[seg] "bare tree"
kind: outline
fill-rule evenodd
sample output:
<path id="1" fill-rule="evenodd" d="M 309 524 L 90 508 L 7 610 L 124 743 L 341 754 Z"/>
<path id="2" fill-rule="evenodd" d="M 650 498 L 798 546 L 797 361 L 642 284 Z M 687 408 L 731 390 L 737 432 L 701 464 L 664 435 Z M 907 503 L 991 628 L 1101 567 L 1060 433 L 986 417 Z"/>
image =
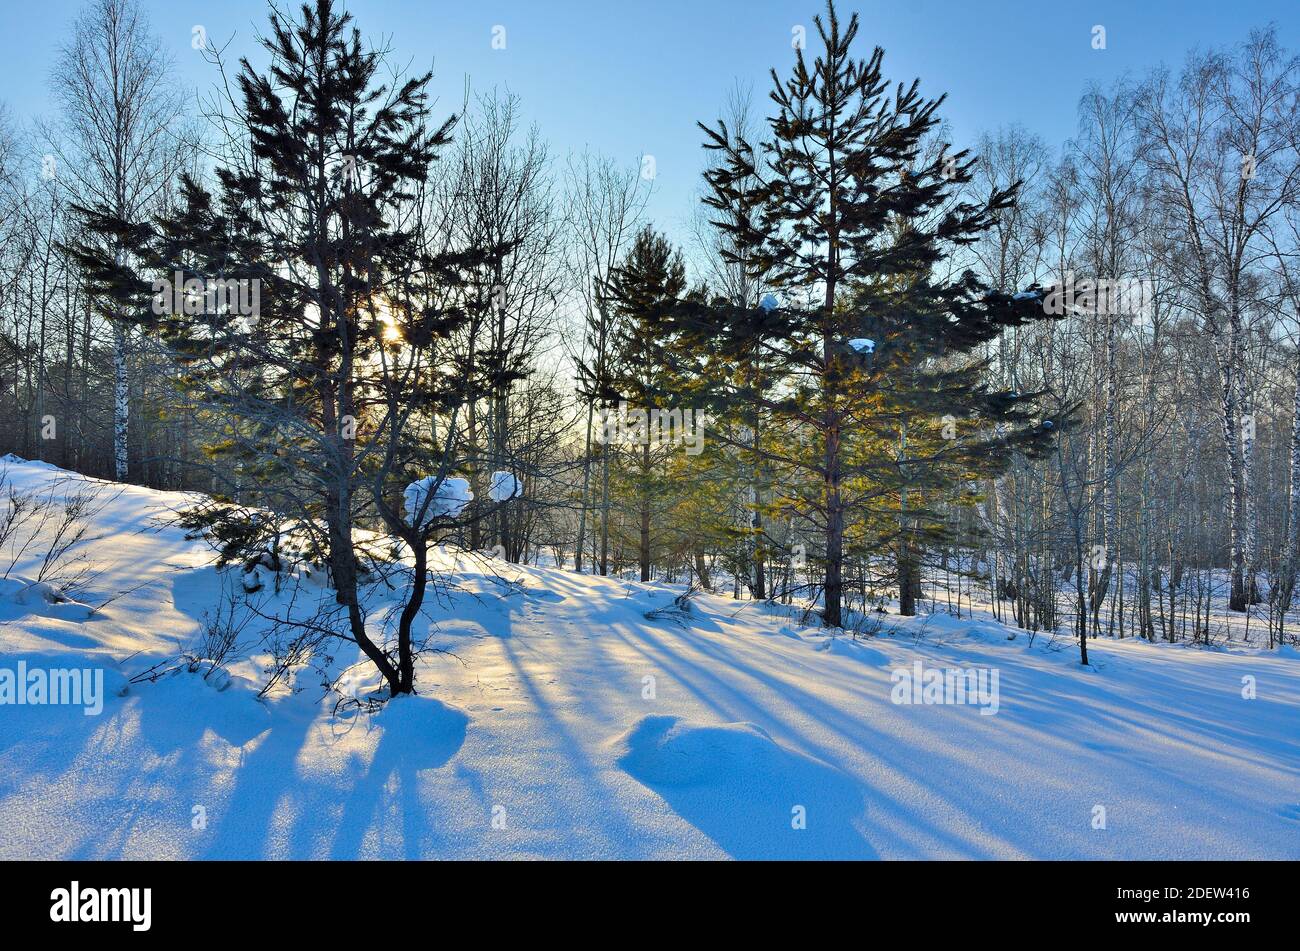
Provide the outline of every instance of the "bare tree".
<path id="1" fill-rule="evenodd" d="M 91 0 L 74 22 L 71 39 L 61 49 L 59 66 L 52 74 L 51 84 L 62 114 L 60 123 L 47 130 L 57 179 L 82 206 L 105 206 L 123 221 L 139 221 L 151 212 L 180 167 L 184 151 L 175 127 L 182 115 L 180 93 L 170 77 L 171 64 L 149 28 L 138 0 Z M 127 320 L 112 319 L 114 375 L 113 408 L 113 451 L 115 475 L 120 480 L 127 479 L 129 400 Z M 113 248 L 121 265 L 125 249 Z"/>
<path id="2" fill-rule="evenodd" d="M 601 291 L 639 228 L 649 191 L 636 168 L 622 168 L 615 161 L 585 153 L 569 162 L 567 201 L 573 238 L 571 267 L 582 315 L 580 342 L 571 355 L 580 368 L 580 387 L 586 410 L 582 483 L 574 570 L 582 571 L 591 488 L 592 443 L 595 408 L 602 392 L 609 388 L 615 320 Z M 599 573 L 608 573 L 609 505 L 609 445 L 602 442 Z"/>
<path id="3" fill-rule="evenodd" d="M 520 134 L 520 97 L 495 91 L 480 98 L 460 130 L 455 172 L 444 183 L 441 197 L 456 237 L 464 246 L 483 245 L 505 249 L 474 275 L 464 291 L 465 322 L 457 333 L 459 355 L 472 378 L 473 393 L 466 408 L 467 467 L 475 494 L 482 494 L 484 470 L 506 471 L 514 427 L 510 415 L 512 391 L 534 372 L 554 344 L 553 328 L 563 289 L 565 244 L 562 213 L 551 174 L 548 150 L 535 126 Z M 510 536 L 509 512 L 502 508 L 495 519 L 495 540 L 512 560 L 519 557 L 519 546 Z M 480 547 L 481 522 L 471 525 L 472 547 Z"/>
<path id="4" fill-rule="evenodd" d="M 1293 157 L 1294 98 L 1300 62 L 1280 49 L 1274 30 L 1257 32 L 1233 54 L 1207 53 L 1192 55 L 1177 82 L 1164 69 L 1153 73 L 1137 102 L 1149 142 L 1146 153 L 1185 250 L 1168 262 L 1194 299 L 1217 366 L 1222 439 L 1228 462 L 1231 582 L 1230 608 L 1242 612 L 1255 600 L 1254 577 L 1257 525 L 1251 486 L 1255 444 L 1255 420 L 1247 365 L 1248 321 L 1253 292 L 1252 271 L 1264 255 L 1268 222 L 1295 198 L 1300 174 Z"/>

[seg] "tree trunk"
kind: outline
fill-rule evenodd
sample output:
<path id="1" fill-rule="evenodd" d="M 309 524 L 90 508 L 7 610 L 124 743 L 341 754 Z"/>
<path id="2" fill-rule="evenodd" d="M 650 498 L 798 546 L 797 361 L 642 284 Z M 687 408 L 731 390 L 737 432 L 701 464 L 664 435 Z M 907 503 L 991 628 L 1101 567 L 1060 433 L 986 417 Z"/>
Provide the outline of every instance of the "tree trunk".
<path id="1" fill-rule="evenodd" d="M 651 465 L 649 440 L 643 448 L 642 463 L 642 479 L 640 509 L 640 536 L 639 553 L 641 582 L 649 582 L 651 577 L 651 503 L 649 479 Z"/>
<path id="2" fill-rule="evenodd" d="M 914 551 L 905 545 L 900 551 L 897 564 L 900 610 L 901 616 L 915 616 L 917 601 L 921 594 L 921 578 Z"/>
<path id="3" fill-rule="evenodd" d="M 599 571 L 601 576 L 608 576 L 610 495 L 609 489 L 610 475 L 609 443 L 603 443 L 602 462 L 603 469 L 602 482 L 601 526 Z"/>
<path id="4" fill-rule="evenodd" d="M 1297 571 L 1300 567 L 1300 367 L 1297 367 L 1297 380 L 1294 393 L 1291 441 L 1287 529 L 1282 565 L 1279 578 L 1279 589 L 1278 608 L 1283 615 L 1289 610 L 1294 593 Z"/>
<path id="5" fill-rule="evenodd" d="M 125 328 L 120 322 L 114 321 L 113 326 L 114 350 L 113 354 L 114 370 L 113 442 L 115 478 L 119 481 L 125 481 L 128 476 L 128 451 L 129 399 Z"/>
<path id="6" fill-rule="evenodd" d="M 695 573 L 699 581 L 701 588 L 707 591 L 712 589 L 711 581 L 702 549 L 696 548 L 694 551 L 694 559 Z"/>
<path id="7" fill-rule="evenodd" d="M 575 549 L 575 564 L 574 569 L 577 574 L 582 572 L 584 552 L 584 545 L 590 490 L 591 453 L 594 407 L 593 403 L 588 403 L 583 469 L 582 491 L 579 506 L 579 519 Z"/>
<path id="8" fill-rule="evenodd" d="M 842 627 L 842 575 L 844 516 L 839 480 L 838 432 L 828 432 L 826 458 L 827 473 L 825 484 L 827 515 L 826 542 L 826 569 L 824 591 L 824 623 L 831 627 Z"/>

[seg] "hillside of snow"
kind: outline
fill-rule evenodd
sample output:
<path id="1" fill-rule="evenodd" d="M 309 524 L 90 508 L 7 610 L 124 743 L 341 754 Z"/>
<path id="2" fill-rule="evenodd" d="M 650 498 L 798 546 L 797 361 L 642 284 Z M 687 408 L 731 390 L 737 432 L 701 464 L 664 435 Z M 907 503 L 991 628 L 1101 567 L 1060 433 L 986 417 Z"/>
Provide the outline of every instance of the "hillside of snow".
<path id="1" fill-rule="evenodd" d="M 682 589 L 443 555 L 450 590 L 426 606 L 431 651 L 421 659 L 418 697 L 400 698 L 374 714 L 336 703 L 306 668 L 292 690 L 258 699 L 260 658 L 237 658 L 225 680 L 186 673 L 128 686 L 128 679 L 187 648 L 230 585 L 205 544 L 164 523 L 186 497 L 89 480 L 36 462 L 0 466 L 16 490 L 60 496 L 93 493 L 92 529 L 71 553 L 75 585 L 41 578 L 41 546 L 0 551 L 0 671 L 103 669 L 105 690 L 98 714 L 74 705 L 0 703 L 0 858 L 1049 858 L 1300 858 L 1300 658 L 1296 651 L 1204 650 L 1106 639 L 1090 642 L 1091 668 L 1081 668 L 1069 639 L 1017 634 L 988 620 L 891 617 L 873 638 L 835 637 L 761 605 L 701 594 L 686 612 L 666 610 Z M 900 703 L 898 681 L 920 669 L 976 668 L 996 675 L 996 703 Z M 332 662 L 336 673 L 357 663 L 341 643 Z M 251 594 L 265 612 L 289 594 Z M 375 602 L 370 617 L 381 625 L 386 605 Z"/>

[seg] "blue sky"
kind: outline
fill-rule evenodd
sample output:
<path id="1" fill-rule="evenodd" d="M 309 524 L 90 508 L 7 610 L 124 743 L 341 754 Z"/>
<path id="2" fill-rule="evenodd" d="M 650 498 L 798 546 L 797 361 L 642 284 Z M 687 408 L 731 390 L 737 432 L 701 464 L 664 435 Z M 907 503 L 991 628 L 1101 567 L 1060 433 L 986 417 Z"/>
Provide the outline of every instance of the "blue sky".
<path id="1" fill-rule="evenodd" d="M 657 175 L 650 213 L 661 226 L 677 233 L 692 208 L 703 160 L 695 121 L 716 118 L 736 80 L 754 84 L 757 100 L 765 104 L 768 67 L 788 67 L 792 26 L 811 23 L 821 0 L 504 0 L 497 2 L 431 0 L 347 0 L 366 36 L 389 36 L 400 60 L 434 68 L 441 113 L 459 105 L 466 76 L 478 90 L 504 86 L 521 95 L 526 118 L 537 123 L 559 157 L 587 146 L 634 164 L 643 153 L 655 156 Z M 1285 45 L 1300 52 L 1300 7 L 1292 0 L 1125 0 L 1001 0 L 860 0 L 839 9 L 860 11 L 864 55 L 874 43 L 886 47 L 885 72 L 896 81 L 921 77 L 924 92 L 949 94 L 944 112 L 958 144 L 969 144 L 981 130 L 1018 122 L 1055 145 L 1075 132 L 1075 108 L 1084 83 L 1140 74 L 1156 62 L 1180 63 L 1189 48 L 1237 43 L 1253 27 L 1276 22 Z M 48 112 L 47 76 L 79 0 L 0 0 L 0 98 L 20 121 Z M 214 40 L 235 36 L 231 52 L 251 51 L 253 27 L 265 24 L 265 0 L 145 0 L 154 28 L 175 57 L 177 81 L 195 88 L 209 85 L 214 73 L 190 46 L 192 26 L 203 25 Z M 493 26 L 506 27 L 506 49 L 491 49 Z M 1106 50 L 1092 49 L 1092 27 L 1106 27 Z"/>

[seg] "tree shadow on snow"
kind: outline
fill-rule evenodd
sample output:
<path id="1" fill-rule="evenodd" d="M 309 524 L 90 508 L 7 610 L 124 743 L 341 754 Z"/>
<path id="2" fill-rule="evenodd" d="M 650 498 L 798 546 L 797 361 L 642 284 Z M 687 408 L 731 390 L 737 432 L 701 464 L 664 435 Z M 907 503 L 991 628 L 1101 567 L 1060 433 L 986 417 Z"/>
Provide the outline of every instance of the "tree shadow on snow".
<path id="1" fill-rule="evenodd" d="M 646 716 L 621 738 L 620 768 L 662 797 L 681 817 L 706 834 L 734 859 L 871 859 L 879 857 L 860 830 L 867 809 L 860 786 L 842 772 L 775 742 L 764 730 L 748 722 L 705 726 L 686 723 L 673 716 Z"/>
<path id="2" fill-rule="evenodd" d="M 426 807 L 419 794 L 420 771 L 443 767 L 457 754 L 464 742 L 470 718 L 465 713 L 429 697 L 403 697 L 390 702 L 376 720 L 382 732 L 366 772 L 356 780 L 346 801 L 331 850 L 331 859 L 358 859 L 369 831 L 374 828 L 382 855 L 393 855 L 385 831 L 400 829 L 400 855 L 415 860 L 432 851 L 427 840 L 433 834 L 426 820 Z"/>

